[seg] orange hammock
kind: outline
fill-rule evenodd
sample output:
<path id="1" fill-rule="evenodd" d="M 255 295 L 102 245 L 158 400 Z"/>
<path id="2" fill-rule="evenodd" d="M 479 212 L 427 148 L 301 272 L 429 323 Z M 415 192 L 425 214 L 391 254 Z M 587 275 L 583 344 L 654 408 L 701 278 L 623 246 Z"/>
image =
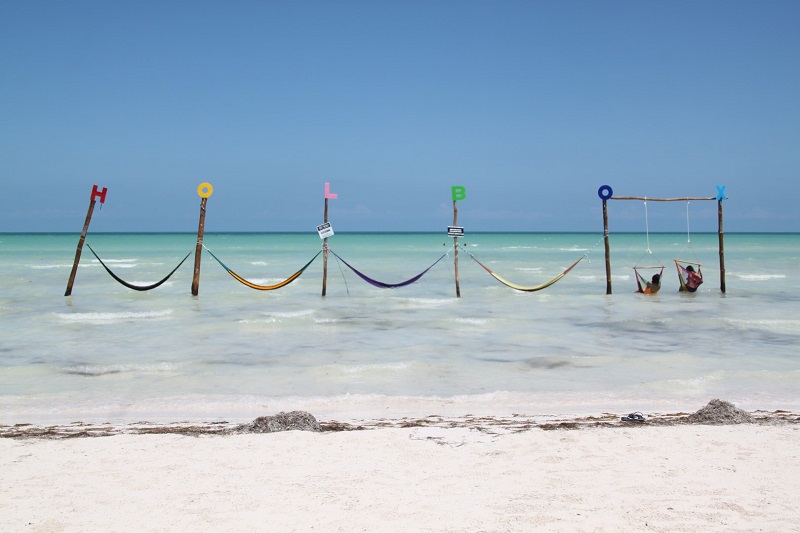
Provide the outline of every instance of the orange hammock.
<path id="1" fill-rule="evenodd" d="M 633 267 L 636 275 L 636 280 L 638 288 L 636 292 L 646 294 L 655 294 L 661 289 L 661 279 L 663 275 L 664 266 L 637 266 Z M 655 275 L 649 280 L 644 277 L 639 271 L 639 269 L 660 269 L 657 274 L 658 278 L 654 279 Z"/>
<path id="2" fill-rule="evenodd" d="M 469 256 L 493 277 L 504 285 L 516 290 L 526 292 L 533 292 L 541 290 L 551 286 L 560 280 L 570 272 L 586 255 L 581 256 L 580 258 L 558 275 L 550 280 L 542 284 L 534 286 L 525 286 L 513 283 L 501 277 L 479 261 L 475 256 L 468 252 L 467 252 Z"/>
<path id="3" fill-rule="evenodd" d="M 289 284 L 298 278 L 316 258 L 320 255 L 321 251 L 317 252 L 317 254 L 300 269 L 286 279 L 274 285 L 259 285 L 251 282 L 243 278 L 237 274 L 228 267 L 215 255 L 209 249 L 204 246 L 204 247 L 209 253 L 234 279 L 247 286 L 254 289 L 263 291 L 279 289 Z"/>

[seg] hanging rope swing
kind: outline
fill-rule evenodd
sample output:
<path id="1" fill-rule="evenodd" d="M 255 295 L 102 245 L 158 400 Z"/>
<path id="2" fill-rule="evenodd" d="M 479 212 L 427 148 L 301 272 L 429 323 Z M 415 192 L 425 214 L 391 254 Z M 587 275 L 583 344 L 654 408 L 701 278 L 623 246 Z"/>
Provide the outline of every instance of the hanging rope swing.
<path id="1" fill-rule="evenodd" d="M 646 237 L 646 249 L 645 251 L 633 268 L 637 285 L 637 293 L 650 294 L 655 294 L 661 289 L 661 279 L 663 275 L 664 264 L 654 265 L 640 265 L 646 255 L 653 255 L 650 245 L 649 236 L 649 220 L 647 206 L 647 199 L 645 198 L 643 202 L 645 213 Z M 648 279 L 642 271 L 654 271 L 659 270 Z"/>
<path id="2" fill-rule="evenodd" d="M 702 265 L 697 261 L 697 257 L 691 244 L 690 230 L 689 203 L 687 200 L 686 205 L 687 235 L 687 242 L 678 254 L 679 258 L 674 259 L 680 284 L 680 292 L 696 292 L 699 287 L 703 282 Z M 696 261 L 691 261 L 680 259 L 688 247 Z"/>

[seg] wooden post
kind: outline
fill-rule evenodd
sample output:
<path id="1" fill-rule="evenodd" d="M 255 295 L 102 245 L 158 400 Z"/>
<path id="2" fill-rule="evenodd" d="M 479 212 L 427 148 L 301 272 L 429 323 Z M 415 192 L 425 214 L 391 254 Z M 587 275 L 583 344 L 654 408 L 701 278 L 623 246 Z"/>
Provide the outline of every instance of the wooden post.
<path id="1" fill-rule="evenodd" d="M 610 249 L 607 206 L 607 199 L 602 199 L 603 213 L 604 235 L 605 257 L 605 264 L 607 284 L 606 292 L 607 296 L 612 294 L 612 285 L 610 259 Z"/>
<path id="2" fill-rule="evenodd" d="M 95 198 L 99 196 L 101 204 L 104 203 L 107 188 L 103 188 L 102 191 L 98 191 L 97 185 L 93 185 L 92 193 L 90 199 L 90 203 L 83 228 L 77 246 L 73 265 L 64 296 L 71 296 L 72 290 L 80 260 L 85 239 L 90 223 L 96 201 Z"/>
<path id="3" fill-rule="evenodd" d="M 726 293 L 726 281 L 724 257 L 724 238 L 722 197 L 718 201 L 718 229 L 719 251 L 720 275 L 720 289 L 723 294 Z"/>
<path id="4" fill-rule="evenodd" d="M 338 194 L 330 193 L 330 182 L 325 182 L 325 191 L 324 218 L 323 225 L 317 229 L 324 228 L 325 233 L 323 234 L 326 235 L 323 239 L 323 270 L 322 295 L 325 298 L 327 290 L 327 279 L 328 249 L 327 245 L 328 241 L 328 236 L 333 234 L 331 229 L 328 224 L 328 199 L 338 199 Z M 320 232 L 320 236 L 324 235 Z"/>
<path id="5" fill-rule="evenodd" d="M 454 237 L 454 247 L 455 251 L 454 256 L 455 278 L 456 296 L 460 299 L 459 269 L 458 260 L 459 256 L 458 243 L 458 237 Z M 453 227 L 457 226 L 457 216 L 458 212 L 457 205 L 457 201 L 453 199 L 453 210 L 454 214 L 453 221 Z"/>
<path id="6" fill-rule="evenodd" d="M 198 187 L 198 194 L 201 198 L 199 222 L 195 255 L 193 276 L 191 288 L 191 294 L 196 297 L 199 293 L 199 283 L 202 252 L 206 211 L 208 197 L 213 193 L 213 188 L 209 183 L 205 182 Z"/>
<path id="7" fill-rule="evenodd" d="M 326 285 L 327 285 L 328 256 L 328 249 L 327 245 L 328 241 L 328 237 L 323 238 L 323 268 L 322 291 L 321 295 L 325 298 L 327 289 Z M 324 218 L 323 223 L 328 223 L 328 199 L 327 194 L 325 198 L 324 209 Z"/>

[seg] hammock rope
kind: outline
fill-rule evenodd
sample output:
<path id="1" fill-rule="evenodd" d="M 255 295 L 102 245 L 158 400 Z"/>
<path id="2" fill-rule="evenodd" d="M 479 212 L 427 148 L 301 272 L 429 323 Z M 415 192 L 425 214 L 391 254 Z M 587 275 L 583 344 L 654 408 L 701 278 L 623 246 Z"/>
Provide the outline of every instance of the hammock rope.
<path id="1" fill-rule="evenodd" d="M 481 262 L 471 253 L 465 250 L 465 251 L 472 259 L 492 276 L 501 283 L 515 290 L 526 292 L 535 292 L 549 287 L 557 282 L 567 275 L 577 264 L 587 256 L 586 254 L 583 255 L 576 261 L 562 272 L 555 277 L 548 281 L 539 285 L 533 286 L 525 286 L 514 283 L 507 280 L 498 275 Z"/>
<path id="2" fill-rule="evenodd" d="M 244 285 L 250 288 L 263 291 L 274 290 L 284 287 L 296 280 L 314 261 L 322 252 L 321 250 L 309 261 L 297 271 L 283 281 L 273 285 L 262 285 L 256 284 L 247 280 L 236 273 L 226 265 L 209 249 L 204 244 L 203 246 L 206 250 L 232 277 Z"/>
<path id="3" fill-rule="evenodd" d="M 703 283 L 703 277 L 701 269 L 702 264 L 698 262 L 697 256 L 691 243 L 690 234 L 689 200 L 686 204 L 687 236 L 686 243 L 678 254 L 679 258 L 683 256 L 688 247 L 695 262 L 685 260 L 676 258 L 674 260 L 678 274 L 680 285 L 679 291 L 684 292 L 694 292 L 698 290 L 699 285 Z M 689 265 L 697 266 L 697 270 L 694 273 L 694 282 L 691 287 L 689 286 L 690 272 L 688 268 Z"/>
<path id="4" fill-rule="evenodd" d="M 649 232 L 649 224 L 647 206 L 647 201 L 645 197 L 644 203 L 643 201 L 645 211 L 646 233 L 647 248 L 646 252 L 652 254 L 651 247 L 650 249 Z"/>
<path id="5" fill-rule="evenodd" d="M 91 247 L 88 243 L 85 243 L 95 257 L 109 274 L 118 282 L 124 286 L 133 290 L 140 291 L 148 291 L 157 288 L 169 279 L 182 265 L 191 254 L 191 250 L 169 274 L 158 282 L 148 285 L 135 285 L 125 281 L 117 275 L 108 267 Z"/>
<path id="6" fill-rule="evenodd" d="M 643 202 L 645 214 L 646 244 L 646 249 L 633 267 L 635 274 L 635 279 L 637 286 L 637 293 L 651 294 L 657 292 L 660 288 L 660 280 L 663 275 L 664 266 L 660 259 L 656 257 L 650 247 L 649 230 L 649 217 L 647 203 L 647 198 L 645 197 Z M 653 290 L 647 288 L 648 281 L 643 277 L 639 271 L 641 269 L 659 269 L 659 284 L 658 289 Z M 658 264 L 657 265 L 643 266 L 641 264 L 644 258 L 649 255 L 652 256 Z"/>
<path id="7" fill-rule="evenodd" d="M 328 251 L 351 270 L 359 277 L 366 282 L 378 288 L 390 289 L 402 287 L 415 283 L 437 264 L 449 254 L 447 252 L 440 257 L 432 264 L 424 270 L 410 279 L 397 283 L 385 283 L 371 278 L 358 270 L 333 251 L 332 249 L 328 248 Z"/>
<path id="8" fill-rule="evenodd" d="M 686 208 L 687 240 L 686 242 L 678 254 L 678 257 L 682 257 L 688 248 L 694 261 L 698 261 L 697 255 L 691 243 L 690 232 L 690 228 L 689 201 L 686 201 Z M 696 262 L 691 264 L 697 264 Z"/>

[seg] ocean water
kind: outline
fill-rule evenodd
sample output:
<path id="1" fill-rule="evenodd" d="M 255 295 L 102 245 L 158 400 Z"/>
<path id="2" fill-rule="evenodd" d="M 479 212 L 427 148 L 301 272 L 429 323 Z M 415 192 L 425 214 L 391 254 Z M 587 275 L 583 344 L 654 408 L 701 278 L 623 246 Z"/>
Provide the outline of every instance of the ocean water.
<path id="1" fill-rule="evenodd" d="M 331 254 L 328 261 L 327 295 L 322 297 L 323 260 L 320 255 L 296 281 L 276 291 L 256 291 L 236 281 L 204 250 L 198 296 L 190 295 L 194 254 L 165 284 L 149 292 L 133 291 L 116 282 L 85 247 L 71 297 L 64 294 L 78 240 L 77 234 L 0 234 L 0 423 L 239 421 L 291 409 L 306 409 L 321 418 L 338 420 L 435 415 L 543 415 L 694 411 L 717 397 L 747 409 L 800 409 L 800 234 L 726 234 L 725 239 L 726 294 L 721 293 L 717 234 L 650 234 L 610 235 L 613 293 L 607 296 L 602 234 L 485 233 L 460 238 L 458 269 L 461 297 L 456 298 L 454 240 L 443 234 L 339 234 L 329 239 L 329 248 L 366 275 L 390 284 L 409 279 L 448 254 L 414 285 L 384 290 L 365 283 Z M 322 248 L 317 234 L 205 234 L 205 245 L 230 268 L 255 284 L 275 284 L 293 274 Z M 89 234 L 86 241 L 118 276 L 133 284 L 150 284 L 164 277 L 196 244 L 196 234 Z M 694 294 L 679 293 L 675 256 L 702 263 L 705 282 Z M 663 287 L 658 295 L 637 295 L 633 265 L 665 265 Z M 470 258 L 471 254 L 507 280 L 528 286 L 546 282 L 582 256 L 586 256 L 566 277 L 543 291 L 526 293 L 501 285 Z"/>

